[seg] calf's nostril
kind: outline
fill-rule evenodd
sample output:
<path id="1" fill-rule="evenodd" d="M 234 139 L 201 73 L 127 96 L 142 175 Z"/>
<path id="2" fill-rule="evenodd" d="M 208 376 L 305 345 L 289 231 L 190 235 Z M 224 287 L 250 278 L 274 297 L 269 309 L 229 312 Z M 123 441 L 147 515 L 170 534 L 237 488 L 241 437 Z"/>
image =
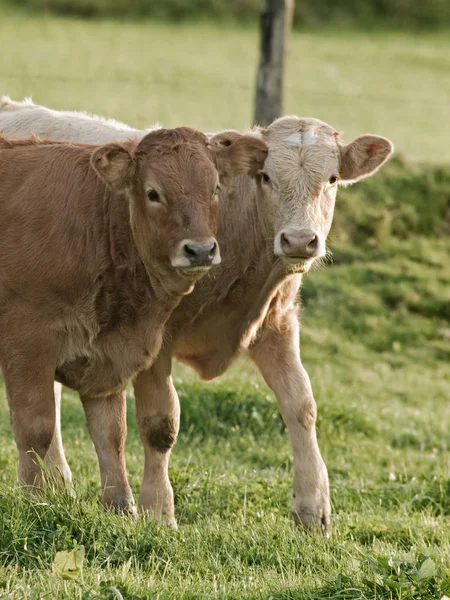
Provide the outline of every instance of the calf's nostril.
<path id="1" fill-rule="evenodd" d="M 209 252 L 209 256 L 210 258 L 214 258 L 215 255 L 217 250 L 217 243 L 214 242 L 211 247 L 210 251 Z"/>
<path id="2" fill-rule="evenodd" d="M 313 253 L 317 250 L 319 243 L 318 236 L 316 235 L 313 236 L 311 240 L 307 243 L 306 250 L 312 254 Z"/>
<path id="3" fill-rule="evenodd" d="M 282 246 L 288 247 L 291 245 L 286 234 L 285 233 L 281 233 L 280 240 Z"/>
<path id="4" fill-rule="evenodd" d="M 195 258 L 197 254 L 195 247 L 185 244 L 184 246 L 184 250 L 187 257 L 190 258 Z"/>

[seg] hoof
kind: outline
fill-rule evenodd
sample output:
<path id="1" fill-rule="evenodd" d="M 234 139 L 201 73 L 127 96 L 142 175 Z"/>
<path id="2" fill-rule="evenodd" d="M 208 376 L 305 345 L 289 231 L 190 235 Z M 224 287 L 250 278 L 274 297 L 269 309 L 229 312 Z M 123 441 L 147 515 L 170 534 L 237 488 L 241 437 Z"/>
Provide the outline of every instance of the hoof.
<path id="1" fill-rule="evenodd" d="M 157 511 L 151 508 L 145 508 L 139 505 L 139 512 L 144 515 L 148 519 L 157 522 L 170 528 L 174 530 L 178 530 L 178 525 L 175 516 L 167 514 L 163 514 L 159 511 Z"/>
<path id="2" fill-rule="evenodd" d="M 174 530 L 178 530 L 178 525 L 176 520 L 175 517 L 171 516 L 171 517 L 163 515 L 161 522 L 169 527 Z"/>
<path id="3" fill-rule="evenodd" d="M 294 510 L 292 514 L 296 525 L 297 526 L 311 532 L 318 531 L 324 535 L 328 539 L 331 535 L 331 529 L 330 516 L 329 512 L 316 513 L 312 511 L 305 510 L 297 511 Z"/>
<path id="4" fill-rule="evenodd" d="M 137 510 L 133 499 L 127 498 L 118 499 L 110 503 L 103 504 L 106 509 L 112 510 L 116 513 L 131 517 L 137 517 Z"/>
<path id="5" fill-rule="evenodd" d="M 134 503 L 135 502 L 131 503 L 130 503 L 119 510 L 128 517 L 137 518 L 137 509 Z"/>

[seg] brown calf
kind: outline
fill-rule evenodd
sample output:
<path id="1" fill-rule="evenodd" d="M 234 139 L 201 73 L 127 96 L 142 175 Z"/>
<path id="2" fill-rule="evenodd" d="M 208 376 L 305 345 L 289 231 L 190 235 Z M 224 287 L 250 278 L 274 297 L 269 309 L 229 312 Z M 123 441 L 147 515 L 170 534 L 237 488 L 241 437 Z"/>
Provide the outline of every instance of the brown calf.
<path id="1" fill-rule="evenodd" d="M 177 304 L 211 266 L 221 261 L 214 235 L 217 221 L 219 173 L 229 178 L 240 173 L 257 173 L 267 154 L 265 143 L 243 136 L 228 148 L 211 145 L 203 134 L 187 128 L 154 131 L 138 142 L 113 143 L 100 147 L 28 140 L 24 143 L 0 138 L 0 207 L 2 218 L 2 235 L 0 239 L 0 364 L 4 375 L 19 458 L 19 480 L 26 485 L 41 485 L 44 479 L 36 457 L 45 460 L 55 432 L 54 379 L 79 391 L 86 415 L 87 424 L 99 458 L 104 504 L 132 508 L 133 501 L 125 470 L 124 447 L 126 431 L 124 391 L 127 380 L 143 368 L 148 368 L 159 352 L 163 340 L 164 324 Z"/>

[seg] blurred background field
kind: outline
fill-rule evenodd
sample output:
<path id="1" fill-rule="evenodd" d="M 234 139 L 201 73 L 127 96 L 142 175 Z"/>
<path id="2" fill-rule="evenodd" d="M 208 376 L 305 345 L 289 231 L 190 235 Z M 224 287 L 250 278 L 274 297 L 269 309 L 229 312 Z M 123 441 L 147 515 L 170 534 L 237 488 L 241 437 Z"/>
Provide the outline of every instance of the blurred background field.
<path id="1" fill-rule="evenodd" d="M 86 18 L 104 17 L 137 19 L 145 17 L 176 21 L 197 21 L 201 19 L 238 21 L 252 23 L 258 18 L 260 6 L 259 0 L 93 0 L 1 0 L 13 6 L 34 11 L 45 11 L 56 14 L 79 16 Z M 344 0 L 303 0 L 295 4 L 294 25 L 298 27 L 308 27 L 326 25 L 342 26 L 347 25 L 369 28 L 379 27 L 412 28 L 419 30 L 441 28 L 450 25 L 450 12 L 447 0 L 430 0 L 423 2 L 415 0 Z"/>
<path id="2" fill-rule="evenodd" d="M 112 116 L 142 127 L 159 120 L 168 127 L 187 123 L 207 131 L 230 127 L 243 128 L 250 125 L 253 113 L 256 66 L 258 57 L 258 30 L 255 22 L 252 26 L 219 22 L 179 24 L 171 23 L 75 20 L 64 18 L 4 14 L 1 19 L 0 81 L 3 92 L 15 97 L 31 94 L 36 101 L 58 108 L 82 109 Z M 380 132 L 390 136 L 397 148 L 409 161 L 450 162 L 450 120 L 448 116 L 450 92 L 450 40 L 446 31 L 419 34 L 410 32 L 364 32 L 338 28 L 322 30 L 294 30 L 289 45 L 287 63 L 285 113 L 321 118 L 345 133 L 347 138 L 369 131 Z"/>
<path id="3" fill-rule="evenodd" d="M 111 585 L 126 598 L 308 599 L 389 598 L 430 600 L 450 593 L 450 484 L 449 471 L 450 329 L 450 47 L 448 1 L 314 2 L 297 2 L 296 26 L 290 39 L 287 66 L 285 112 L 323 119 L 343 131 L 345 141 L 368 131 L 392 138 L 398 155 L 372 179 L 339 192 L 330 244 L 334 262 L 306 276 L 303 291 L 302 356 L 311 378 L 319 409 L 318 436 L 330 473 L 335 531 L 330 541 L 295 531 L 289 517 L 292 466 L 290 446 L 274 400 L 249 363 L 239 363 L 217 382 L 202 384 L 188 369 L 176 366 L 175 376 L 182 404 L 182 430 L 170 464 L 181 530 L 173 533 L 140 519 L 134 522 L 103 512 L 99 505 L 99 482 L 95 454 L 86 432 L 81 406 L 74 393 L 64 393 L 63 433 L 78 492 L 78 500 L 50 492 L 39 503 L 20 496 L 15 486 L 16 455 L 3 388 L 0 399 L 0 598 L 118 598 Z M 168 126 L 189 125 L 208 131 L 251 126 L 259 39 L 256 0 L 168 2 L 77 0 L 0 1 L 0 93 L 17 99 L 30 94 L 36 102 L 55 108 L 87 110 L 143 127 L 158 121 Z M 74 540 L 87 548 L 84 575 L 70 582 L 50 573 L 55 551 L 71 549 Z M 142 456 L 130 394 L 127 456 L 131 483 L 137 494 L 142 472 Z"/>

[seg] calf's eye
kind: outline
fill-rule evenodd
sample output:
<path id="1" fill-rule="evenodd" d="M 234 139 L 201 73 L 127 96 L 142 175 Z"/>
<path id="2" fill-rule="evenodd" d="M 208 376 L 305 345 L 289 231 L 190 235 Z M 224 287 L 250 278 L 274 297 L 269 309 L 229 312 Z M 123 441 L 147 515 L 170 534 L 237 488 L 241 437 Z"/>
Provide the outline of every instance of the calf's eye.
<path id="1" fill-rule="evenodd" d="M 333 185 L 338 181 L 338 177 L 334 175 L 330 177 L 329 182 L 332 186 Z"/>
<path id="2" fill-rule="evenodd" d="M 262 172 L 261 175 L 262 179 L 264 183 L 269 184 L 270 182 L 270 177 L 264 172 Z"/>
<path id="3" fill-rule="evenodd" d="M 148 191 L 147 194 L 148 199 L 152 202 L 158 202 L 161 200 L 157 191 L 153 189 L 152 189 Z"/>

